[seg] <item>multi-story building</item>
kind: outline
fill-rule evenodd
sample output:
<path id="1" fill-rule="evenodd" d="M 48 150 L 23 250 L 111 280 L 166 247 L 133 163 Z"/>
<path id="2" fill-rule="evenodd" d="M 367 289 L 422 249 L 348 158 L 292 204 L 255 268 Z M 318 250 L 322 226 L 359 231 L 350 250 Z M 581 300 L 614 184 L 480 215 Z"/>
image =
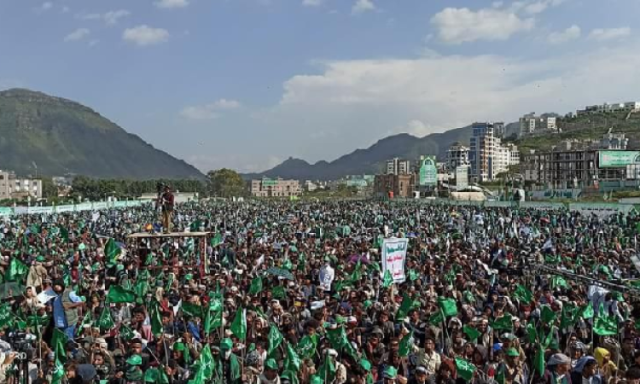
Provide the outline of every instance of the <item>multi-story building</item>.
<path id="1" fill-rule="evenodd" d="M 413 196 L 413 192 L 415 188 L 416 178 L 414 174 L 402 174 L 398 175 L 392 174 L 386 174 L 382 175 L 376 175 L 374 181 L 374 194 L 378 196 L 390 196 L 391 194 L 395 197 L 402 197 L 404 198 Z"/>
<path id="2" fill-rule="evenodd" d="M 583 189 L 588 188 L 596 188 L 601 184 L 613 184 L 618 185 L 623 180 L 638 180 L 638 166 L 632 165 L 626 165 L 617 167 L 603 166 L 599 161 L 601 149 L 587 149 L 567 150 L 558 148 L 549 152 L 532 152 L 523 156 L 523 173 L 526 181 L 531 181 L 547 187 L 556 189 L 575 188 Z"/>
<path id="3" fill-rule="evenodd" d="M 7 199 L 21 199 L 25 198 L 42 199 L 42 181 L 39 179 L 19 178 L 12 172 L 4 171 L 0 170 L 0 200 Z"/>
<path id="4" fill-rule="evenodd" d="M 640 102 L 623 102 L 621 103 L 606 103 L 598 105 L 587 106 L 582 110 L 577 110 L 576 113 L 578 116 L 588 114 L 612 113 L 615 112 L 626 112 L 638 110 L 640 109 Z"/>
<path id="5" fill-rule="evenodd" d="M 409 160 L 402 160 L 398 158 L 387 160 L 386 165 L 386 174 L 397 175 L 402 175 L 411 173 L 411 164 Z"/>
<path id="6" fill-rule="evenodd" d="M 458 142 L 452 144 L 447 151 L 445 165 L 448 171 L 454 171 L 458 166 L 465 165 L 469 165 L 469 147 L 467 147 Z"/>
<path id="7" fill-rule="evenodd" d="M 506 127 L 504 123 L 505 122 L 495 122 L 493 123 L 494 127 L 494 135 L 497 137 L 501 138 L 505 138 L 506 136 Z"/>
<path id="8" fill-rule="evenodd" d="M 519 119 L 520 127 L 519 137 L 527 136 L 533 134 L 537 132 L 552 131 L 557 131 L 557 119 L 555 116 L 549 115 L 536 116 L 535 111 L 525 115 Z"/>
<path id="9" fill-rule="evenodd" d="M 494 179 L 499 173 L 507 171 L 510 165 L 514 165 L 519 163 L 519 156 L 517 147 L 514 145 L 503 146 L 500 138 L 495 137 L 493 126 L 491 123 L 473 123 L 473 133 L 470 139 L 469 159 L 470 169 L 470 175 L 472 179 L 479 182 L 490 181 Z"/>
<path id="10" fill-rule="evenodd" d="M 266 178 L 259 180 L 252 180 L 251 185 L 251 195 L 255 197 L 284 197 L 297 196 L 301 195 L 301 188 L 298 180 L 284 180 L 281 178 L 274 179 Z"/>

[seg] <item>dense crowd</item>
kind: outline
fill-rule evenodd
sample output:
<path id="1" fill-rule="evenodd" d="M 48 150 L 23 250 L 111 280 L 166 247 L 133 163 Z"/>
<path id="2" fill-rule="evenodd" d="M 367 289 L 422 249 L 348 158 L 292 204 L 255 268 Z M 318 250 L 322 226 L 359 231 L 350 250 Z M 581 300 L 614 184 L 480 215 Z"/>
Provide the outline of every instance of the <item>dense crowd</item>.
<path id="1" fill-rule="evenodd" d="M 153 206 L 106 211 L 0 217 L 0 299 L 0 383 L 132 383 L 317 384 L 370 383 L 451 384 L 458 382 L 517 384 L 640 384 L 640 338 L 636 325 L 640 312 L 634 285 L 640 275 L 635 265 L 640 218 L 634 213 L 601 217 L 573 212 L 365 201 L 293 202 L 232 202 L 176 205 L 172 232 L 190 232 L 181 236 L 161 236 L 160 216 Z M 395 281 L 382 269 L 381 247 L 386 238 L 408 238 L 404 281 Z M 134 240 L 129 236 L 142 231 L 156 234 Z"/>

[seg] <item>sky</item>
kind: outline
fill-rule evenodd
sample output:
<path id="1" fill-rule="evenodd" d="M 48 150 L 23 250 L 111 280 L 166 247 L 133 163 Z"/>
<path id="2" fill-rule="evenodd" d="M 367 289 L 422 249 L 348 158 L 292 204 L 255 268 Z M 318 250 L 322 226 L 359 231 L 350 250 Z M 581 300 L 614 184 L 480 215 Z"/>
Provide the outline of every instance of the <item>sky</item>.
<path id="1" fill-rule="evenodd" d="M 590 104 L 640 100 L 640 32 L 635 28 L 640 10 L 640 0 L 538 0 L 500 1 L 463 0 L 0 0 L 0 89 L 22 87 L 70 99 L 86 105 L 155 146 L 205 171 L 225 167 L 247 172 L 267 170 L 290 157 L 330 161 L 359 148 L 365 148 L 387 136 L 404 132 L 419 136 L 464 126 L 476 121 L 515 121 L 522 115 L 532 111 L 566 113 Z"/>

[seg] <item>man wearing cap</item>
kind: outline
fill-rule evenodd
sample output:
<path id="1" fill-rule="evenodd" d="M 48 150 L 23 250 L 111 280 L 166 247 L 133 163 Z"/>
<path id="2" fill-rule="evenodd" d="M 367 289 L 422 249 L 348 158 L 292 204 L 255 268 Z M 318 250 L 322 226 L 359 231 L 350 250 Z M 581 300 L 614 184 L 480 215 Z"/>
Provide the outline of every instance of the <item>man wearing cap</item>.
<path id="1" fill-rule="evenodd" d="M 418 366 L 415 370 L 412 377 L 411 378 L 408 383 L 411 384 L 426 384 L 429 379 L 429 375 L 425 367 L 421 366 Z"/>
<path id="2" fill-rule="evenodd" d="M 278 374 L 278 365 L 275 359 L 271 358 L 265 362 L 264 371 L 260 376 L 260 384 L 280 384 L 280 378 Z"/>
<path id="3" fill-rule="evenodd" d="M 397 370 L 393 366 L 389 366 L 384 370 L 383 375 L 383 379 L 379 381 L 378 380 L 378 384 L 393 384 L 397 383 L 398 376 L 397 374 Z"/>
<path id="4" fill-rule="evenodd" d="M 73 340 L 75 337 L 75 328 L 79 320 L 78 309 L 84 305 L 82 299 L 70 288 L 65 288 L 65 285 L 62 279 L 60 279 L 55 281 L 53 288 L 54 292 L 58 295 L 53 299 L 53 315 L 55 327 L 63 331 L 69 339 Z"/>

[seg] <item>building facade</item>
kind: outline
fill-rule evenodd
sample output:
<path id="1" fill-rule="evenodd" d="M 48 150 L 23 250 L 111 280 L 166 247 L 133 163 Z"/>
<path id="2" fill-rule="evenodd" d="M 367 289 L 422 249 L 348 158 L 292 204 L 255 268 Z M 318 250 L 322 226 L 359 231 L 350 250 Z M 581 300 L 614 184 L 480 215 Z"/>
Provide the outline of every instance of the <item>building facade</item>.
<path id="1" fill-rule="evenodd" d="M 538 132 L 553 131 L 557 131 L 557 117 L 548 115 L 536 116 L 535 111 L 525 115 L 519 119 L 520 128 L 519 137 L 531 135 Z"/>
<path id="2" fill-rule="evenodd" d="M 374 181 L 374 194 L 381 197 L 388 196 L 392 193 L 394 197 L 400 197 L 405 198 L 412 197 L 416 182 L 416 178 L 414 174 L 403 174 L 401 175 L 386 174 L 382 175 L 376 175 Z"/>
<path id="3" fill-rule="evenodd" d="M 298 180 L 285 180 L 281 178 L 274 179 L 264 178 L 260 180 L 252 180 L 251 185 L 251 195 L 255 197 L 284 197 L 297 196 L 301 195 L 301 188 Z"/>
<path id="4" fill-rule="evenodd" d="M 582 115 L 606 113 L 635 111 L 640 109 L 640 102 L 623 102 L 621 103 L 606 103 L 598 105 L 587 106 L 582 110 L 577 110 L 576 113 L 578 116 Z"/>
<path id="5" fill-rule="evenodd" d="M 4 171 L 0 170 L 0 200 L 9 199 L 24 199 L 28 198 L 37 199 L 42 199 L 42 181 L 39 179 L 19 178 L 12 172 Z"/>
<path id="6" fill-rule="evenodd" d="M 503 146 L 500 138 L 495 136 L 493 124 L 489 123 L 473 123 L 473 133 L 470 139 L 469 158 L 470 172 L 470 176 L 474 181 L 481 182 L 491 181 L 495 179 L 498 174 L 507 171 L 510 165 L 514 165 L 519 163 L 519 154 L 516 145 L 509 145 Z"/>
<path id="7" fill-rule="evenodd" d="M 445 165 L 448 171 L 454 171 L 457 167 L 465 165 L 469 165 L 469 148 L 456 141 L 447 151 Z"/>
<path id="8" fill-rule="evenodd" d="M 411 164 L 409 160 L 402 160 L 398 158 L 387 160 L 386 165 L 386 174 L 397 175 L 403 175 L 411 173 Z"/>

